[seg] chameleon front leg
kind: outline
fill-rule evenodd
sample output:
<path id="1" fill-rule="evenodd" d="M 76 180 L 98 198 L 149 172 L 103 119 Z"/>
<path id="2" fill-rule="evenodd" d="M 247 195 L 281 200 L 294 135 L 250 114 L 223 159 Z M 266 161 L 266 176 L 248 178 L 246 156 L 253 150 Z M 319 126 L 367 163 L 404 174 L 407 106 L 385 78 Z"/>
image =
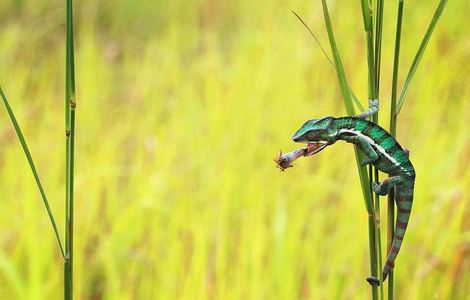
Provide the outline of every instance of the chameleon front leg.
<path id="1" fill-rule="evenodd" d="M 356 117 L 363 118 L 367 118 L 372 115 L 373 115 L 379 111 L 379 103 L 378 99 L 371 99 L 373 100 L 369 100 L 369 108 L 363 112 L 357 115 L 356 116 Z"/>
<path id="2" fill-rule="evenodd" d="M 370 163 L 374 163 L 378 158 L 378 154 L 370 144 L 370 143 L 365 137 L 361 136 L 346 136 L 342 138 L 347 142 L 355 144 L 359 147 L 365 156 L 364 160 L 361 163 L 362 167 Z"/>
<path id="3" fill-rule="evenodd" d="M 382 182 L 380 184 L 375 182 L 372 182 L 372 190 L 376 193 L 380 195 L 384 196 L 388 194 L 391 188 L 392 188 L 397 184 L 404 182 L 407 179 L 404 177 L 399 175 L 397 176 L 393 176 L 386 179 Z"/>

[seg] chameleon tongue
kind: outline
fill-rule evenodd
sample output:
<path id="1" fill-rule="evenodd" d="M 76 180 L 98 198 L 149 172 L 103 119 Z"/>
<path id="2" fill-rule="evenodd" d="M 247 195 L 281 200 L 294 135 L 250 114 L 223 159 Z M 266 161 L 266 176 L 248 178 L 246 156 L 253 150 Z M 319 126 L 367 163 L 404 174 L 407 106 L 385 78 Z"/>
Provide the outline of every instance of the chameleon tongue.
<path id="1" fill-rule="evenodd" d="M 324 145 L 320 143 L 308 143 L 306 149 L 305 147 L 305 151 L 304 156 L 308 156 L 313 154 L 317 152 L 317 150 L 321 148 Z"/>
<path id="2" fill-rule="evenodd" d="M 274 160 L 276 163 L 277 167 L 283 171 L 287 168 L 292 167 L 292 162 L 301 157 L 304 157 L 312 155 L 316 153 L 325 147 L 325 144 L 319 143 L 308 143 L 306 147 L 295 150 L 285 154 L 284 155 L 280 149 L 278 154 Z"/>

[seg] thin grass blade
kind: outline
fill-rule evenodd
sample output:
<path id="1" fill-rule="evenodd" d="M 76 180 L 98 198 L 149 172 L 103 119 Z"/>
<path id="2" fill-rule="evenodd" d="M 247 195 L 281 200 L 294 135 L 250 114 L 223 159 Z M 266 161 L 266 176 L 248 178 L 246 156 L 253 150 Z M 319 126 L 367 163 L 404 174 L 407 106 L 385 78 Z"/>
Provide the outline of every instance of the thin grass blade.
<path id="1" fill-rule="evenodd" d="M 344 69 L 337 46 L 328 10 L 325 0 L 322 1 L 325 23 L 332 52 L 334 60 L 334 64 L 338 79 L 344 102 L 346 110 L 348 115 L 354 115 L 355 111 L 352 103 L 352 99 L 351 95 L 347 81 Z"/>
<path id="2" fill-rule="evenodd" d="M 49 202 L 46 195 L 39 176 L 36 169 L 32 156 L 27 145 L 26 141 L 17 121 L 5 94 L 0 86 L 0 94 L 2 98 L 8 114 L 12 123 L 18 138 L 20 142 L 32 172 L 40 193 L 42 199 L 45 206 L 57 240 L 62 256 L 65 257 L 65 253 L 54 217 L 50 207 Z"/>
<path id="3" fill-rule="evenodd" d="M 330 19 L 326 2 L 322 0 L 323 9 L 325 22 L 328 34 L 330 44 L 333 55 L 337 75 L 344 102 L 346 109 L 348 115 L 354 115 L 355 113 L 352 101 L 352 97 L 348 86 L 346 77 L 344 69 L 336 43 Z M 362 159 L 362 154 L 355 149 L 356 159 L 357 164 L 363 193 L 367 210 L 371 215 L 373 212 L 373 207 L 371 203 L 370 190 L 368 175 L 365 167 L 360 166 L 360 162 Z"/>
<path id="4" fill-rule="evenodd" d="M 369 242 L 370 260 L 370 267 L 372 276 L 376 277 L 377 271 L 375 249 L 375 235 L 374 212 L 371 195 L 371 191 L 369 181 L 369 177 L 366 168 L 361 166 L 360 163 L 362 161 L 363 157 L 362 153 L 358 151 L 356 147 L 354 147 L 357 166 L 366 209 L 368 213 Z M 348 115 L 354 115 L 354 108 L 352 102 L 352 97 L 347 82 L 345 73 L 337 46 L 332 27 L 327 5 L 325 0 L 322 0 L 325 24 L 327 29 L 329 40 L 335 63 L 336 72 L 343 97 L 344 102 Z M 377 299 L 378 293 L 377 285 L 372 285 L 372 293 L 373 299 Z"/>
<path id="5" fill-rule="evenodd" d="M 334 62 L 331 59 L 327 53 L 325 49 L 317 37 L 302 18 L 294 11 L 292 11 L 292 12 L 306 28 L 314 39 L 316 43 L 320 48 L 325 56 L 329 62 L 334 71 L 337 72 Z M 348 87 L 353 101 L 356 106 L 361 112 L 365 111 L 365 109 L 361 104 L 358 98 L 350 87 Z"/>
<path id="6" fill-rule="evenodd" d="M 392 80 L 391 106 L 390 111 L 390 134 L 395 137 L 396 135 L 397 116 L 396 112 L 397 90 L 399 62 L 401 38 L 401 34 L 403 15 L 404 0 L 400 0 L 398 3 L 398 9 L 396 30 L 396 34 L 394 56 Z M 387 227 L 387 253 L 390 251 L 395 229 L 395 203 L 394 188 L 388 194 L 387 216 L 388 214 Z M 394 296 L 394 272 L 392 268 L 389 274 L 388 279 L 388 299 L 393 300 Z"/>
<path id="7" fill-rule="evenodd" d="M 447 0 L 440 0 L 439 4 L 430 23 L 424 36 L 422 40 L 419 48 L 415 56 L 412 64 L 409 70 L 399 97 L 397 106 L 396 111 L 397 115 L 401 110 L 411 82 L 414 76 L 421 59 L 434 30 L 442 14 L 447 3 Z"/>

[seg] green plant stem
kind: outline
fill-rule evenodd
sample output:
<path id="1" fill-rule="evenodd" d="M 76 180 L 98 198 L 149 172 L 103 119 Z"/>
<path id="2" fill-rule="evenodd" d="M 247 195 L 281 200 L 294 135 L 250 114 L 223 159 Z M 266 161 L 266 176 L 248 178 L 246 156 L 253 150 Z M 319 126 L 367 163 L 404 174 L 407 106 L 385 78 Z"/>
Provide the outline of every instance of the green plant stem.
<path id="1" fill-rule="evenodd" d="M 64 250 L 55 220 L 52 212 L 46 195 L 40 179 L 30 152 L 23 134 L 21 130 L 14 114 L 10 106 L 6 96 L 0 85 L 0 94 L 2 98 L 8 114 L 13 125 L 24 152 L 37 185 L 42 199 L 45 206 L 51 223 L 62 255 L 65 259 L 65 254 Z"/>
<path id="2" fill-rule="evenodd" d="M 390 126 L 389 130 L 391 135 L 395 137 L 396 135 L 397 115 L 396 111 L 397 93 L 399 62 L 400 49 L 401 35 L 402 23 L 404 0 L 399 0 L 398 5 L 398 9 L 395 44 L 393 68 L 391 101 L 390 118 Z M 388 196 L 388 200 L 387 213 L 388 217 L 387 228 L 387 254 L 390 250 L 394 235 L 395 213 L 394 189 L 391 189 Z M 394 296 L 394 274 L 393 269 L 389 272 L 388 281 L 388 299 L 392 300 Z"/>
<path id="3" fill-rule="evenodd" d="M 328 11 L 328 8 L 325 0 L 322 1 L 325 23 L 327 29 L 329 40 L 335 63 L 336 71 L 346 110 L 348 115 L 354 115 L 355 113 L 353 104 L 351 98 L 352 98 L 349 87 L 347 83 L 346 77 L 340 56 L 336 43 Z M 355 146 L 355 153 L 362 190 L 364 198 L 365 205 L 368 212 L 371 216 L 373 213 L 373 209 L 372 202 L 370 196 L 370 185 L 368 185 L 369 180 L 367 172 L 365 167 L 361 166 L 360 163 L 362 161 L 363 157 L 362 153 L 358 151 Z"/>
<path id="4" fill-rule="evenodd" d="M 68 149 L 70 154 L 69 161 L 69 165 L 67 169 L 69 170 L 68 184 L 69 188 L 68 203 L 66 231 L 68 232 L 67 247 L 66 249 L 68 250 L 64 266 L 64 271 L 65 291 L 66 299 L 73 299 L 73 236 L 74 214 L 74 195 L 73 191 L 74 181 L 74 146 L 75 136 L 74 131 L 75 130 L 71 130 L 70 135 L 68 139 L 69 143 Z M 75 127 L 75 105 L 74 102 L 71 106 L 71 114 L 70 121 L 72 129 Z"/>
<path id="5" fill-rule="evenodd" d="M 380 93 L 379 89 L 380 85 L 381 63 L 382 36 L 383 20 L 383 14 L 384 4 L 383 0 L 377 0 L 376 25 L 375 48 L 375 73 L 376 77 L 375 79 L 377 95 L 378 97 Z"/>
<path id="6" fill-rule="evenodd" d="M 347 114 L 351 116 L 355 114 L 352 98 L 351 91 L 348 85 L 344 69 L 336 43 L 326 2 L 323 0 L 322 1 L 325 23 L 334 60 L 335 64 L 336 72 L 340 88 L 343 98 Z M 370 198 L 370 186 L 366 183 L 369 181 L 367 173 L 366 168 L 361 166 L 360 163 L 362 161 L 363 157 L 362 153 L 358 151 L 355 146 L 355 153 L 361 185 L 364 197 L 365 203 L 366 208 L 369 214 L 373 214 L 373 209 L 372 202 Z"/>
<path id="7" fill-rule="evenodd" d="M 376 44 L 374 49 L 373 15 L 373 14 L 369 0 L 362 0 L 361 2 L 364 24 L 364 29 L 366 34 L 367 48 L 368 76 L 368 91 L 369 99 L 378 99 L 379 76 L 378 71 L 380 67 L 381 31 L 380 27 L 382 22 L 377 22 L 377 27 Z M 371 265 L 371 276 L 378 278 L 382 281 L 381 274 L 382 273 L 377 270 L 382 268 L 381 251 L 380 217 L 380 203 L 379 196 L 371 191 L 371 195 L 372 203 L 374 207 L 373 220 L 372 224 L 374 229 L 374 243 L 375 247 L 372 249 L 374 253 L 370 255 Z M 378 183 L 378 170 L 370 164 L 369 167 L 369 185 L 372 185 L 372 180 Z M 378 118 L 378 113 L 372 116 L 372 121 L 377 124 Z M 378 299 L 377 291 L 372 290 L 372 299 Z M 383 286 L 380 284 L 380 299 L 383 299 Z M 378 7 L 377 14 L 377 18 L 381 17 L 380 7 Z"/>
<path id="8" fill-rule="evenodd" d="M 358 169 L 364 200 L 368 215 L 369 231 L 370 269 L 371 267 L 372 276 L 377 276 L 377 267 L 376 263 L 377 261 L 375 253 L 376 245 L 375 243 L 376 239 L 374 209 L 371 196 L 371 191 L 369 181 L 369 177 L 367 173 L 366 168 L 361 166 L 360 163 L 363 158 L 362 154 L 355 148 L 356 162 Z M 329 14 L 327 5 L 325 0 L 322 0 L 324 18 L 330 44 L 335 64 L 335 68 L 344 102 L 348 115 L 354 115 L 354 108 L 350 89 L 347 82 L 345 73 L 337 46 Z M 373 299 L 378 299 L 378 289 L 376 285 L 371 285 L 372 291 Z"/>
<path id="9" fill-rule="evenodd" d="M 72 231 L 71 216 L 70 185 L 70 131 L 66 131 L 66 177 L 65 206 L 65 210 L 66 219 L 65 217 L 66 247 L 66 255 L 64 265 L 64 299 L 73 299 L 73 293 L 72 258 L 71 254 L 72 244 Z"/>
<path id="10" fill-rule="evenodd" d="M 66 0 L 66 21 L 67 25 L 66 34 L 66 77 L 65 100 L 65 122 L 66 144 L 66 193 L 65 197 L 66 209 L 66 253 L 64 265 L 64 299 L 69 300 L 73 299 L 73 238 L 74 216 L 74 155 L 75 133 L 75 109 L 76 105 L 75 98 L 75 82 L 74 59 L 73 17 L 73 5 L 72 0 Z"/>
<path id="11" fill-rule="evenodd" d="M 375 95 L 374 99 L 380 99 L 380 80 L 381 60 L 382 38 L 383 10 L 383 0 L 377 0 L 376 17 L 376 21 L 374 57 L 374 79 L 375 89 L 374 87 Z M 377 234 L 377 252 L 379 272 L 379 276 L 381 283 L 383 280 L 381 271 L 383 266 L 382 257 L 381 231 L 380 198 L 378 194 L 374 193 L 375 201 L 376 232 Z M 379 181 L 379 174 L 378 169 L 374 166 L 374 181 L 377 182 Z M 380 285 L 380 299 L 384 299 L 383 285 Z M 378 124 L 378 113 L 373 116 L 373 121 Z"/>

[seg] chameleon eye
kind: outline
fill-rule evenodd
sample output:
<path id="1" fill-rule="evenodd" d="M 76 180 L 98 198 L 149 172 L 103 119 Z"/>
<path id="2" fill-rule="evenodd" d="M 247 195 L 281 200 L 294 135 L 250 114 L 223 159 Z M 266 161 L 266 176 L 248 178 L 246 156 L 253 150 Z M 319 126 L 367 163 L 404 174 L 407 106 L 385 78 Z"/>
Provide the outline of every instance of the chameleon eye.
<path id="1" fill-rule="evenodd" d="M 317 134 L 316 133 L 312 131 L 313 132 L 310 132 L 308 133 L 307 138 L 310 140 L 315 140 L 317 138 Z"/>

